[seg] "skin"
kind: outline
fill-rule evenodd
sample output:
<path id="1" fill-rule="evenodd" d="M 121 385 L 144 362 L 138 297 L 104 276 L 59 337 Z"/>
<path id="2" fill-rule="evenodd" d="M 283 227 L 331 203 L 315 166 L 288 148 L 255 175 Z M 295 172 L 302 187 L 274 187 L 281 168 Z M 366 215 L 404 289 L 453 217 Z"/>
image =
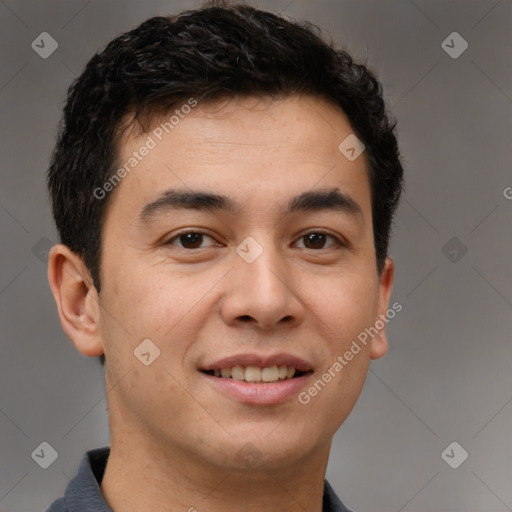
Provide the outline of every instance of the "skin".
<path id="1" fill-rule="evenodd" d="M 295 397 L 276 405 L 243 404 L 218 392 L 198 370 L 203 364 L 234 354 L 287 352 L 309 361 L 314 369 L 308 386 L 348 350 L 353 340 L 387 312 L 395 265 L 388 257 L 382 275 L 377 274 L 373 237 L 369 177 L 364 153 L 351 163 L 337 147 L 353 131 L 344 112 L 322 99 L 305 96 L 279 99 L 244 98 L 196 106 L 115 188 L 104 223 L 101 268 L 102 292 L 99 296 L 81 259 L 62 244 L 54 247 L 49 256 L 49 281 L 57 303 L 62 325 L 80 353 L 90 356 L 106 355 L 106 382 L 112 450 L 100 489 L 114 512 L 162 510 L 236 511 L 242 503 L 245 510 L 321 511 L 324 479 L 333 435 L 348 416 L 362 390 L 370 360 L 382 357 L 389 348 L 384 327 L 307 406 Z M 168 188 L 183 187 L 224 194 L 241 204 L 237 214 L 182 209 L 163 213 L 144 228 L 136 219 L 141 209 Z M 336 187 L 353 198 L 362 209 L 362 219 L 339 211 L 301 212 L 285 217 L 281 210 L 293 195 L 325 187 Z M 162 351 L 150 366 L 144 366 L 133 354 L 134 349 L 147 337 Z M 249 235 L 263 247 L 263 253 L 249 265 L 234 250 Z M 123 162 L 145 142 L 147 136 L 128 131 L 118 145 Z M 185 249 L 181 238 L 165 245 L 183 227 L 206 233 L 196 249 Z M 326 231 L 349 243 L 345 248 L 329 236 L 317 248 L 302 238 L 306 233 Z M 250 441 L 257 456 L 250 465 L 236 454 Z"/>

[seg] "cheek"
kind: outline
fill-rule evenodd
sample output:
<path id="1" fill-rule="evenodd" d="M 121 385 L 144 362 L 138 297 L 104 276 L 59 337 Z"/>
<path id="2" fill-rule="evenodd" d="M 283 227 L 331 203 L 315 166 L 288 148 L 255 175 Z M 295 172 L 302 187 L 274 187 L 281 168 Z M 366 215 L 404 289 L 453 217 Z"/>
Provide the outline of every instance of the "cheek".
<path id="1" fill-rule="evenodd" d="M 130 327 L 129 331 L 157 330 L 161 327 L 164 317 L 168 325 L 170 320 L 168 316 L 170 311 L 175 311 L 175 315 L 179 315 L 181 309 L 185 307 L 185 299 L 186 279 L 170 269 L 166 270 L 156 266 L 142 264 L 144 258 L 130 257 L 119 255 L 114 264 L 104 267 L 110 271 L 105 280 L 104 293 L 105 301 L 109 303 L 113 313 L 117 313 Z"/>
<path id="2" fill-rule="evenodd" d="M 320 317 L 319 327 L 323 332 L 326 350 L 323 359 L 323 365 L 319 370 L 315 379 L 299 398 L 299 402 L 308 412 L 307 417 L 323 418 L 319 422 L 325 436 L 332 436 L 349 415 L 361 392 L 366 378 L 370 357 L 370 344 L 362 343 L 358 337 L 365 329 L 373 324 L 377 308 L 375 285 L 371 279 L 346 279 L 329 279 L 322 292 L 316 295 L 315 314 Z"/>
<path id="3" fill-rule="evenodd" d="M 344 270 L 338 279 L 332 276 L 320 285 L 317 280 L 312 288 L 315 292 L 311 299 L 315 302 L 314 312 L 319 315 L 326 325 L 330 328 L 327 332 L 327 337 L 334 340 L 335 348 L 341 348 L 344 344 L 349 343 L 362 331 L 374 322 L 378 304 L 377 283 L 368 270 L 364 273 L 357 273 L 353 271 Z"/>
<path id="4" fill-rule="evenodd" d="M 159 347 L 163 348 L 161 344 L 161 335 L 169 330 L 172 326 L 182 315 L 182 311 L 185 307 L 177 278 L 167 282 L 162 279 L 155 279 L 150 269 L 143 270 L 120 259 L 117 266 L 111 265 L 102 286 L 101 335 L 105 344 L 105 348 L 115 360 L 122 362 L 123 366 L 137 364 L 133 356 L 133 351 L 144 339 L 150 339 Z"/>
<path id="5" fill-rule="evenodd" d="M 186 355 L 187 351 L 197 338 L 197 334 L 212 315 L 212 309 L 216 306 L 213 302 L 215 295 L 212 291 L 223 275 L 223 271 L 186 273 L 164 264 L 131 266 L 126 262 L 120 262 L 119 269 L 132 268 L 112 275 L 110 286 L 105 288 L 105 306 L 102 319 L 103 337 L 107 350 L 110 345 L 115 355 L 122 354 L 123 366 L 137 364 L 133 357 L 133 352 L 143 340 L 150 339 L 160 350 L 159 363 L 168 367 L 179 367 Z M 129 272 L 129 280 L 123 277 Z"/>

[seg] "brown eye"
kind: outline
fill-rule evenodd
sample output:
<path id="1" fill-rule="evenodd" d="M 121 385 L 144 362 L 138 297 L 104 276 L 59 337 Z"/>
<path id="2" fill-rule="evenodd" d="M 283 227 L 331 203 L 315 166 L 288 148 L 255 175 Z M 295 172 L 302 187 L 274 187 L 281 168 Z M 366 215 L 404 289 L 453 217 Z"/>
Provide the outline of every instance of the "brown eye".
<path id="1" fill-rule="evenodd" d="M 188 231 L 190 232 L 183 232 L 178 234 L 169 240 L 165 245 L 178 245 L 173 242 L 179 240 L 180 244 L 178 247 L 186 249 L 193 249 L 202 248 L 201 245 L 204 240 L 204 237 L 211 238 L 210 236 L 200 232 Z"/>
<path id="2" fill-rule="evenodd" d="M 335 241 L 338 246 L 344 245 L 334 235 L 327 233 L 314 231 L 302 236 L 300 239 L 304 241 L 305 248 L 314 250 L 325 249 L 324 245 L 329 238 Z"/>
<path id="3" fill-rule="evenodd" d="M 318 249 L 322 248 L 322 247 L 325 243 L 326 236 L 324 234 L 318 233 L 310 233 L 310 234 L 304 236 L 306 246 L 309 248 Z M 312 244 L 309 247 L 308 244 Z"/>
<path id="4" fill-rule="evenodd" d="M 188 233 L 180 235 L 179 239 L 185 248 L 196 248 L 200 246 L 202 241 L 202 234 L 198 233 Z"/>

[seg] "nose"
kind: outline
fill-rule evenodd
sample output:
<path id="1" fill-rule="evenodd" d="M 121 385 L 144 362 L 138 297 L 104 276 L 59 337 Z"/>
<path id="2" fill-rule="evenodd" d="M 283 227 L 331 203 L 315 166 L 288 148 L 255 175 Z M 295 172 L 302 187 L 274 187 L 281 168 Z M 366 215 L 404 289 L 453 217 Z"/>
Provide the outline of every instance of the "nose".
<path id="1" fill-rule="evenodd" d="M 297 271 L 287 265 L 281 250 L 269 241 L 259 244 L 263 249 L 261 253 L 254 261 L 250 262 L 237 254 L 234 255 L 235 261 L 233 270 L 228 273 L 226 291 L 221 309 L 221 315 L 227 325 L 236 326 L 251 324 L 263 330 L 270 330 L 288 326 L 296 326 L 304 320 L 304 306 L 297 296 Z"/>

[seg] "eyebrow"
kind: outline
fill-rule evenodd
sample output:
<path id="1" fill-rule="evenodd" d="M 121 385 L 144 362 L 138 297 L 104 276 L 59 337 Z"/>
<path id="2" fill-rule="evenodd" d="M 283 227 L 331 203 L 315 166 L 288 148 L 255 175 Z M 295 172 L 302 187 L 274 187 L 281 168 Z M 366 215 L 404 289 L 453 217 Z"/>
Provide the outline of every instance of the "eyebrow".
<path id="1" fill-rule="evenodd" d="M 138 216 L 139 223 L 146 226 L 159 215 L 178 209 L 191 209 L 215 212 L 222 211 L 234 214 L 240 210 L 238 203 L 229 197 L 201 190 L 168 189 L 160 197 L 144 206 Z M 359 217 L 360 222 L 364 220 L 362 209 L 354 199 L 347 194 L 342 192 L 337 188 L 332 188 L 304 192 L 290 199 L 283 213 L 288 214 L 303 211 L 335 211 L 342 212 L 354 217 Z"/>

